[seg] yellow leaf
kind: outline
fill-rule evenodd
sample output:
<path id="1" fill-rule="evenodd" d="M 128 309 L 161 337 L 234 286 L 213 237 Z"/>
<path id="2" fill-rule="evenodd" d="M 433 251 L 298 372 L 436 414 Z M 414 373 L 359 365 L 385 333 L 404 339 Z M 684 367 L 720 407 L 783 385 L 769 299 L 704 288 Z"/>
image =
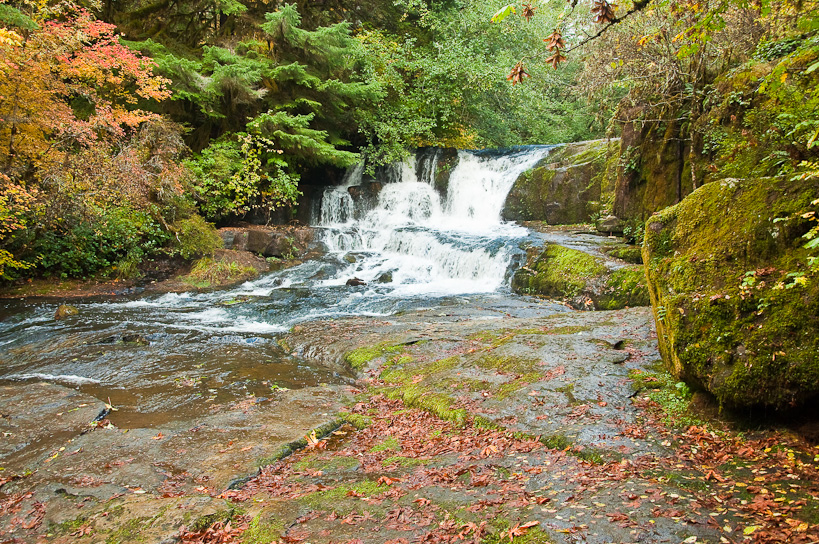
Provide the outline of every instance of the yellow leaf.
<path id="1" fill-rule="evenodd" d="M 757 525 L 752 525 L 747 527 L 743 530 L 743 534 L 747 536 L 752 534 L 756 531 L 762 528 L 761 526 Z"/>

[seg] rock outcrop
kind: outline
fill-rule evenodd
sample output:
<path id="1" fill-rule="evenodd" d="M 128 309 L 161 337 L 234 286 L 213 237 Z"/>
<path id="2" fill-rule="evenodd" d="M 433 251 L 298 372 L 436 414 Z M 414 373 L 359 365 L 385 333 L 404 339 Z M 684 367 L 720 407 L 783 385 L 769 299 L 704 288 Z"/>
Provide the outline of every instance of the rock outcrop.
<path id="1" fill-rule="evenodd" d="M 512 287 L 515 292 L 563 300 L 578 309 L 610 310 L 649 305 L 649 300 L 643 266 L 634 266 L 611 269 L 606 266 L 604 260 L 579 250 L 569 248 L 556 244 L 549 244 L 543 250 L 537 249 L 530 251 L 526 265 L 519 269 L 513 278 Z"/>
<path id="2" fill-rule="evenodd" d="M 729 179 L 704 185 L 675 206 L 666 209 L 648 220 L 643 253 L 657 326 L 660 349 L 667 366 L 682 379 L 715 395 L 722 405 L 730 407 L 765 406 L 781 409 L 798 407 L 819 397 L 819 280 L 815 266 L 811 266 L 803 235 L 811 228 L 819 192 L 819 180 L 762 178 L 741 180 Z"/>
<path id="3" fill-rule="evenodd" d="M 229 227 L 220 229 L 219 233 L 224 243 L 224 248 L 242 251 L 248 251 L 266 257 L 274 257 L 284 259 L 291 259 L 299 257 L 307 253 L 314 238 L 314 229 L 307 227 L 278 227 L 249 226 L 245 227 Z"/>
<path id="4" fill-rule="evenodd" d="M 535 168 L 522 174 L 515 183 L 506 200 L 503 211 L 504 220 L 527 221 L 535 220 L 555 224 L 571 224 L 588 222 L 601 206 L 601 201 L 608 199 L 613 189 L 614 166 L 607 163 L 609 145 L 616 147 L 616 141 L 597 140 L 558 146 Z"/>

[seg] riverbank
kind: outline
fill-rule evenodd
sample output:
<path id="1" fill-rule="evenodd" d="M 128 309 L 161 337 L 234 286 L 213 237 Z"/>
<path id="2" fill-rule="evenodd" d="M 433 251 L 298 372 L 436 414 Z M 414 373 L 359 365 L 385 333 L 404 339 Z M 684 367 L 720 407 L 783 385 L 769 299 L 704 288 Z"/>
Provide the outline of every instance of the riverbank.
<path id="1" fill-rule="evenodd" d="M 419 541 L 546 542 L 813 542 L 818 535 L 816 500 L 819 490 L 816 449 L 795 434 L 770 428 L 736 428 L 693 409 L 690 395 L 659 369 L 656 337 L 649 308 L 580 313 L 548 301 L 495 296 L 460 305 L 411 312 L 388 318 L 356 318 L 300 324 L 279 341 L 290 353 L 315 363 L 349 364 L 358 370 L 358 384 L 273 393 L 269 399 L 249 398 L 209 416 L 144 430 L 117 425 L 115 412 L 92 426 L 82 422 L 106 407 L 92 399 L 68 397 L 43 408 L 43 419 L 29 412 L 33 399 L 5 402 L 3 424 L 48 421 L 52 411 L 78 419 L 66 432 L 63 445 L 34 451 L 17 467 L 3 471 L 2 524 L 5 538 L 28 542 L 74 542 L 80 536 L 91 542 L 401 542 Z M 19 386 L 42 392 L 55 386 Z M 21 439 L 31 448 L 37 437 Z"/>

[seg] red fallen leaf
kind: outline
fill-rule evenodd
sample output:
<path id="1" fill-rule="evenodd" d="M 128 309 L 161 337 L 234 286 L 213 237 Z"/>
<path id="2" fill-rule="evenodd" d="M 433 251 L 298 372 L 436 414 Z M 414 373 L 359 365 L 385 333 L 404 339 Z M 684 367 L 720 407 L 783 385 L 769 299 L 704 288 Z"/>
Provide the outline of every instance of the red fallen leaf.
<path id="1" fill-rule="evenodd" d="M 418 498 L 412 502 L 417 503 L 422 507 L 428 506 L 432 502 L 428 499 L 424 498 Z"/>
<path id="2" fill-rule="evenodd" d="M 723 483 L 727 480 L 721 476 L 713 471 L 714 470 L 709 470 L 704 479 L 707 480 L 713 479 L 721 483 Z"/>
<path id="3" fill-rule="evenodd" d="M 482 457 L 489 457 L 499 452 L 498 448 L 494 445 L 489 445 L 482 449 L 481 454 Z"/>
<path id="4" fill-rule="evenodd" d="M 165 437 L 164 436 L 160 431 L 157 435 L 151 438 L 153 440 L 160 440 Z"/>
<path id="5" fill-rule="evenodd" d="M 529 528 L 536 526 L 540 524 L 540 522 L 535 520 L 527 522 L 521 525 L 517 525 L 513 527 L 509 530 L 507 534 L 509 537 L 510 541 L 513 541 L 515 536 L 521 536 L 527 533 Z"/>
<path id="6" fill-rule="evenodd" d="M 535 503 L 540 505 L 545 504 L 551 501 L 551 498 L 547 497 L 537 496 L 533 498 Z"/>
<path id="7" fill-rule="evenodd" d="M 93 534 L 93 530 L 88 524 L 80 526 L 76 531 L 72 532 L 69 536 L 81 537 Z"/>
<path id="8" fill-rule="evenodd" d="M 599 407 L 606 407 L 608 403 L 606 401 L 602 401 L 597 403 Z"/>
<path id="9" fill-rule="evenodd" d="M 625 514 L 621 512 L 615 512 L 611 513 L 607 513 L 606 515 L 609 519 L 611 522 L 615 522 L 628 521 L 629 517 Z"/>
<path id="10" fill-rule="evenodd" d="M 32 510 L 26 516 L 31 516 L 31 520 L 21 526 L 27 530 L 35 529 L 40 526 L 45 516 L 45 507 L 44 503 L 38 502 L 34 502 L 32 506 Z"/>
<path id="11" fill-rule="evenodd" d="M 381 476 L 377 481 L 377 483 L 389 486 L 393 485 L 393 484 L 401 481 L 401 479 L 399 478 L 393 478 L 385 476 Z"/>

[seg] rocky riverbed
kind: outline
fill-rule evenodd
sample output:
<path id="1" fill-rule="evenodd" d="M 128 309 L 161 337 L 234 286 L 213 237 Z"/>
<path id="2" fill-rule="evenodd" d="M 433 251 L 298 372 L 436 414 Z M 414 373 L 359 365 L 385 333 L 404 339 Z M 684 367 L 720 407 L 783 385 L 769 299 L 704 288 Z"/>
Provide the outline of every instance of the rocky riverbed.
<path id="1" fill-rule="evenodd" d="M 3 542 L 464 542 L 788 542 L 811 543 L 819 537 L 817 498 L 819 494 L 816 449 L 795 434 L 759 427 L 739 432 L 690 408 L 689 395 L 658 368 L 657 343 L 650 308 L 636 308 L 602 312 L 578 312 L 551 301 L 487 296 L 470 304 L 437 307 L 386 318 L 353 318 L 300 324 L 279 341 L 294 356 L 322 364 L 348 364 L 359 373 L 356 384 L 274 392 L 269 398 L 250 397 L 188 419 L 152 428 L 127 429 L 105 403 L 62 386 L 39 384 L 8 386 L 0 393 L 3 435 L 0 510 Z"/>

